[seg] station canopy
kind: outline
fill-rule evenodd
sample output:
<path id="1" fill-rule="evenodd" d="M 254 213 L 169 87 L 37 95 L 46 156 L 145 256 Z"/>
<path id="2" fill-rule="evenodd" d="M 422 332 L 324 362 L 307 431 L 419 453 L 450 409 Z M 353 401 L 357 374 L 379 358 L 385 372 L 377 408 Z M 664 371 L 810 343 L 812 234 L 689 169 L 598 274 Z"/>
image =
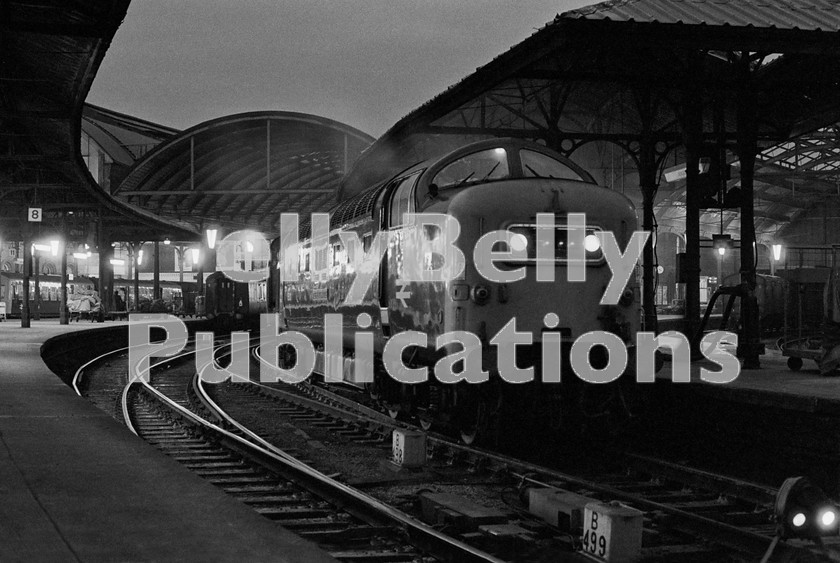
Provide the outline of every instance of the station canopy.
<path id="1" fill-rule="evenodd" d="M 315 115 L 278 111 L 266 111 L 232 115 L 205 122 L 173 136 L 150 150 L 137 159 L 121 181 L 110 183 L 110 195 L 134 208 L 143 209 L 197 231 L 209 228 L 221 229 L 223 234 L 242 229 L 254 229 L 268 236 L 277 235 L 277 225 L 281 212 L 297 213 L 307 217 L 311 212 L 325 211 L 335 202 L 340 180 L 350 166 L 373 141 L 372 137 L 347 125 Z"/>
<path id="2" fill-rule="evenodd" d="M 341 198 L 349 196 L 412 163 L 436 155 L 470 140 L 506 136 L 532 139 L 559 150 L 589 170 L 601 185 L 622 191 L 641 206 L 637 166 L 641 141 L 654 142 L 658 172 L 654 209 L 659 228 L 683 233 L 685 212 L 685 180 L 666 181 L 664 171 L 685 166 L 684 106 L 691 98 L 702 104 L 702 142 L 726 148 L 726 159 L 734 170 L 727 187 L 738 187 L 737 159 L 732 149 L 738 139 L 738 97 L 747 95 L 756 109 L 759 150 L 755 180 L 755 224 L 758 241 L 772 241 L 787 224 L 840 192 L 840 144 L 837 125 L 840 113 L 840 0 L 615 0 L 563 13 L 523 41 L 399 121 L 361 157 L 342 186 Z M 709 209 L 701 214 L 701 237 L 719 233 L 723 221 L 725 233 L 738 234 L 741 220 L 736 210 Z"/>
<path id="3" fill-rule="evenodd" d="M 80 152 L 80 126 L 83 103 L 107 49 L 128 8 L 129 0 L 92 0 L 84 2 L 61 0 L 3 0 L 0 4 L 0 237 L 6 241 L 22 240 L 26 225 L 32 237 L 63 232 L 70 238 L 85 239 L 95 234 L 94 223 L 101 222 L 126 235 L 163 229 L 186 236 L 177 225 L 140 210 L 131 209 L 103 193 L 90 174 Z M 41 221 L 28 221 L 29 208 L 41 209 Z"/>

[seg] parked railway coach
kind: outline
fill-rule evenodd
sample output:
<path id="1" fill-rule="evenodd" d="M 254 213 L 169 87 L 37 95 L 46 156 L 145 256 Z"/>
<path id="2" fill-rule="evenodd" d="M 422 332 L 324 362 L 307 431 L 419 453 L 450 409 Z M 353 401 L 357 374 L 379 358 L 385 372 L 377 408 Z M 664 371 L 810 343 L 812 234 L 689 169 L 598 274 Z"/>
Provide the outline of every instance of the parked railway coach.
<path id="1" fill-rule="evenodd" d="M 266 281 L 256 281 L 247 283 L 235 281 L 226 276 L 223 272 L 214 272 L 208 276 L 205 282 L 205 315 L 209 320 L 213 320 L 220 329 L 248 326 L 256 322 L 260 314 L 266 312 Z"/>
<path id="2" fill-rule="evenodd" d="M 611 232 L 623 252 L 638 225 L 633 204 L 621 194 L 596 185 L 591 175 L 570 160 L 538 144 L 511 139 L 493 139 L 467 145 L 444 156 L 418 164 L 342 202 L 331 211 L 329 244 L 313 246 L 310 220 L 302 217 L 296 258 L 285 258 L 282 281 L 276 266 L 271 268 L 272 301 L 286 328 L 302 332 L 325 351 L 317 352 L 316 371 L 323 371 L 325 364 L 341 365 L 346 382 L 364 387 L 393 414 L 417 416 L 425 427 L 434 422 L 456 426 L 467 443 L 489 426 L 500 404 L 512 396 L 534 408 L 541 400 L 562 406 L 563 416 L 594 415 L 592 393 L 618 392 L 619 386 L 585 385 L 571 371 L 568 358 L 572 342 L 588 331 L 606 331 L 617 335 L 631 353 L 641 319 L 637 276 L 632 274 L 616 305 L 599 305 L 612 273 L 603 255 L 598 231 Z M 456 358 L 468 342 L 453 342 L 437 348 L 436 339 L 455 330 L 474 335 L 488 381 L 481 384 L 440 382 L 433 367 L 444 358 Z M 440 213 L 457 221 L 460 231 L 453 244 L 463 252 L 464 270 L 443 281 L 411 281 L 448 263 L 434 241 L 444 238 L 438 226 L 413 224 L 417 213 Z M 402 384 L 383 370 L 382 359 L 387 344 L 409 330 L 426 334 L 428 340 L 404 348 L 401 363 L 410 368 L 429 367 L 428 383 L 421 385 Z M 513 362 L 498 354 L 493 339 L 515 319 L 515 331 L 529 334 L 533 343 L 516 345 L 515 368 L 534 367 L 534 382 L 523 385 L 506 384 L 499 370 Z M 349 304 L 347 298 L 364 254 L 376 248 L 377 234 L 387 233 L 387 248 L 362 299 Z M 568 222 L 572 214 L 585 214 L 585 265 L 576 269 L 585 271 L 586 282 L 566 280 L 572 256 L 580 256 L 580 238 L 571 236 Z M 562 384 L 541 383 L 543 343 L 560 341 Z M 374 381 L 361 381 L 367 368 L 354 346 L 355 334 L 362 330 L 373 334 Z M 343 357 L 337 359 L 330 343 L 325 343 L 325 314 L 343 314 Z M 598 370 L 609 363 L 606 347 L 595 345 L 589 352 L 590 365 Z M 496 252 L 495 270 L 472 259 L 477 245 L 486 252 Z M 449 366 L 452 373 L 462 372 L 468 359 L 463 357 Z M 554 218 L 553 227 L 537 226 L 537 214 Z M 409 246 L 420 237 L 427 246 L 421 253 Z M 279 258 L 279 238 L 271 245 L 275 264 Z M 482 236 L 500 230 L 494 241 Z M 555 281 L 542 281 L 547 271 Z M 537 255 L 542 262 L 538 281 Z M 289 368 L 295 359 L 286 356 Z"/>

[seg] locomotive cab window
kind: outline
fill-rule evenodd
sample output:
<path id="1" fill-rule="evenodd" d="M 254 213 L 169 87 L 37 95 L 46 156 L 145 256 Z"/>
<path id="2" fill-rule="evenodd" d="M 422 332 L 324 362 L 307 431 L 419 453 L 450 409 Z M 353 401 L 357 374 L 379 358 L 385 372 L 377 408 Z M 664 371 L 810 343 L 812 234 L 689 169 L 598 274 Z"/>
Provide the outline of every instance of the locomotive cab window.
<path id="1" fill-rule="evenodd" d="M 447 165 L 436 174 L 432 182 L 439 189 L 455 188 L 470 184 L 475 184 L 493 180 L 503 179 L 509 177 L 509 171 L 507 151 L 500 147 L 481 151 L 467 155 L 456 160 Z"/>
<path id="2" fill-rule="evenodd" d="M 396 186 L 392 191 L 390 209 L 390 227 L 406 225 L 405 213 L 415 213 L 416 210 L 414 194 L 414 187 L 420 174 L 419 172 L 396 181 Z"/>
<path id="3" fill-rule="evenodd" d="M 523 149 L 519 152 L 524 177 L 548 178 L 559 179 L 584 180 L 581 175 L 566 164 L 542 153 L 527 149 Z"/>

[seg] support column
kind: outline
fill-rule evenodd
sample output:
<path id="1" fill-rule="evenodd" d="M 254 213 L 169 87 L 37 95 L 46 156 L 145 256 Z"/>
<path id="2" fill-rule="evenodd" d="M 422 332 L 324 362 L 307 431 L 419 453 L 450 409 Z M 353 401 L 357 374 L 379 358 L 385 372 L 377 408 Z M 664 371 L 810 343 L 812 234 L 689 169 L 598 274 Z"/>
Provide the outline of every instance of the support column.
<path id="1" fill-rule="evenodd" d="M 183 284 L 184 268 L 184 259 L 186 250 L 183 245 L 178 245 L 177 248 L 178 257 L 179 265 L 179 283 Z"/>
<path id="2" fill-rule="evenodd" d="M 695 348 L 699 341 L 697 337 L 700 321 L 700 294 L 699 289 L 700 259 L 699 156 L 702 140 L 702 103 L 696 91 L 686 93 L 684 133 L 686 153 L 686 247 L 683 271 L 686 276 L 685 289 L 685 321 L 686 335 L 692 342 L 692 356 L 697 352 Z"/>
<path id="3" fill-rule="evenodd" d="M 203 295 L 204 291 L 204 270 L 203 265 L 207 258 L 207 250 L 203 242 L 200 242 L 198 248 L 199 246 L 199 257 L 197 265 L 196 284 L 197 282 L 197 295 Z"/>
<path id="4" fill-rule="evenodd" d="M 40 257 L 38 254 L 34 254 L 33 258 L 34 292 L 34 297 L 33 301 L 34 305 L 34 310 L 31 317 L 35 320 L 40 320 L 41 299 L 40 294 Z"/>
<path id="5" fill-rule="evenodd" d="M 159 241 L 155 240 L 154 245 L 153 277 L 153 300 L 161 299 L 160 274 L 160 259 L 159 254 L 160 250 L 159 245 Z"/>
<path id="6" fill-rule="evenodd" d="M 639 162 L 639 169 L 640 187 L 643 198 L 643 229 L 651 234 L 643 250 L 643 285 L 642 304 L 644 312 L 644 330 L 650 332 L 658 332 L 655 302 L 654 241 L 653 237 L 654 225 L 654 197 L 658 187 L 656 183 L 656 168 L 655 145 L 653 141 L 645 138 L 640 145 Z"/>
<path id="7" fill-rule="evenodd" d="M 67 252 L 66 233 L 62 233 L 62 239 L 59 243 L 60 261 L 59 267 L 61 276 L 59 302 L 59 321 L 61 325 L 67 325 L 69 322 L 69 318 L 67 306 Z"/>
<path id="8" fill-rule="evenodd" d="M 105 311 L 110 309 L 109 304 L 109 289 L 108 285 L 110 264 L 110 243 L 106 235 L 102 219 L 100 218 L 98 222 L 98 235 L 97 239 L 98 251 L 98 290 L 100 302 L 100 318 L 104 318 L 103 316 Z"/>
<path id="9" fill-rule="evenodd" d="M 134 310 L 139 312 L 139 274 L 140 264 L 139 262 L 143 244 L 137 241 L 134 246 L 135 250 L 134 275 L 133 285 L 134 301 Z"/>
<path id="10" fill-rule="evenodd" d="M 29 224 L 24 225 L 23 255 L 23 283 L 21 301 L 21 328 L 30 328 L 30 313 L 29 300 L 30 278 L 32 267 L 32 244 Z"/>
<path id="11" fill-rule="evenodd" d="M 755 108 L 755 97 L 749 88 L 749 75 L 743 77 L 744 83 L 738 97 L 737 117 L 738 129 L 738 153 L 740 166 L 741 210 L 740 236 L 741 240 L 741 281 L 748 286 L 747 297 L 741 300 L 741 319 L 743 319 L 743 333 L 739 342 L 739 354 L 744 360 L 742 368 L 747 369 L 760 369 L 759 355 L 764 351 L 760 341 L 760 318 L 755 291 L 756 285 L 754 217 L 754 175 L 757 150 L 757 118 Z M 745 73 L 750 72 L 746 67 Z"/>

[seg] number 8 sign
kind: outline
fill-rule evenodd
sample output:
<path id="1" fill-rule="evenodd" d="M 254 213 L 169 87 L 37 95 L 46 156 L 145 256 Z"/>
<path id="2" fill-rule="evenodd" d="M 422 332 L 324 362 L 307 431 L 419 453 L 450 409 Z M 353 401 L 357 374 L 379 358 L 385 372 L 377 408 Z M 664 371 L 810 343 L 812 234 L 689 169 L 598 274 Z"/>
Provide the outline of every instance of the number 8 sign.
<path id="1" fill-rule="evenodd" d="M 28 222 L 42 222 L 42 208 L 38 208 L 30 207 L 28 210 Z"/>

